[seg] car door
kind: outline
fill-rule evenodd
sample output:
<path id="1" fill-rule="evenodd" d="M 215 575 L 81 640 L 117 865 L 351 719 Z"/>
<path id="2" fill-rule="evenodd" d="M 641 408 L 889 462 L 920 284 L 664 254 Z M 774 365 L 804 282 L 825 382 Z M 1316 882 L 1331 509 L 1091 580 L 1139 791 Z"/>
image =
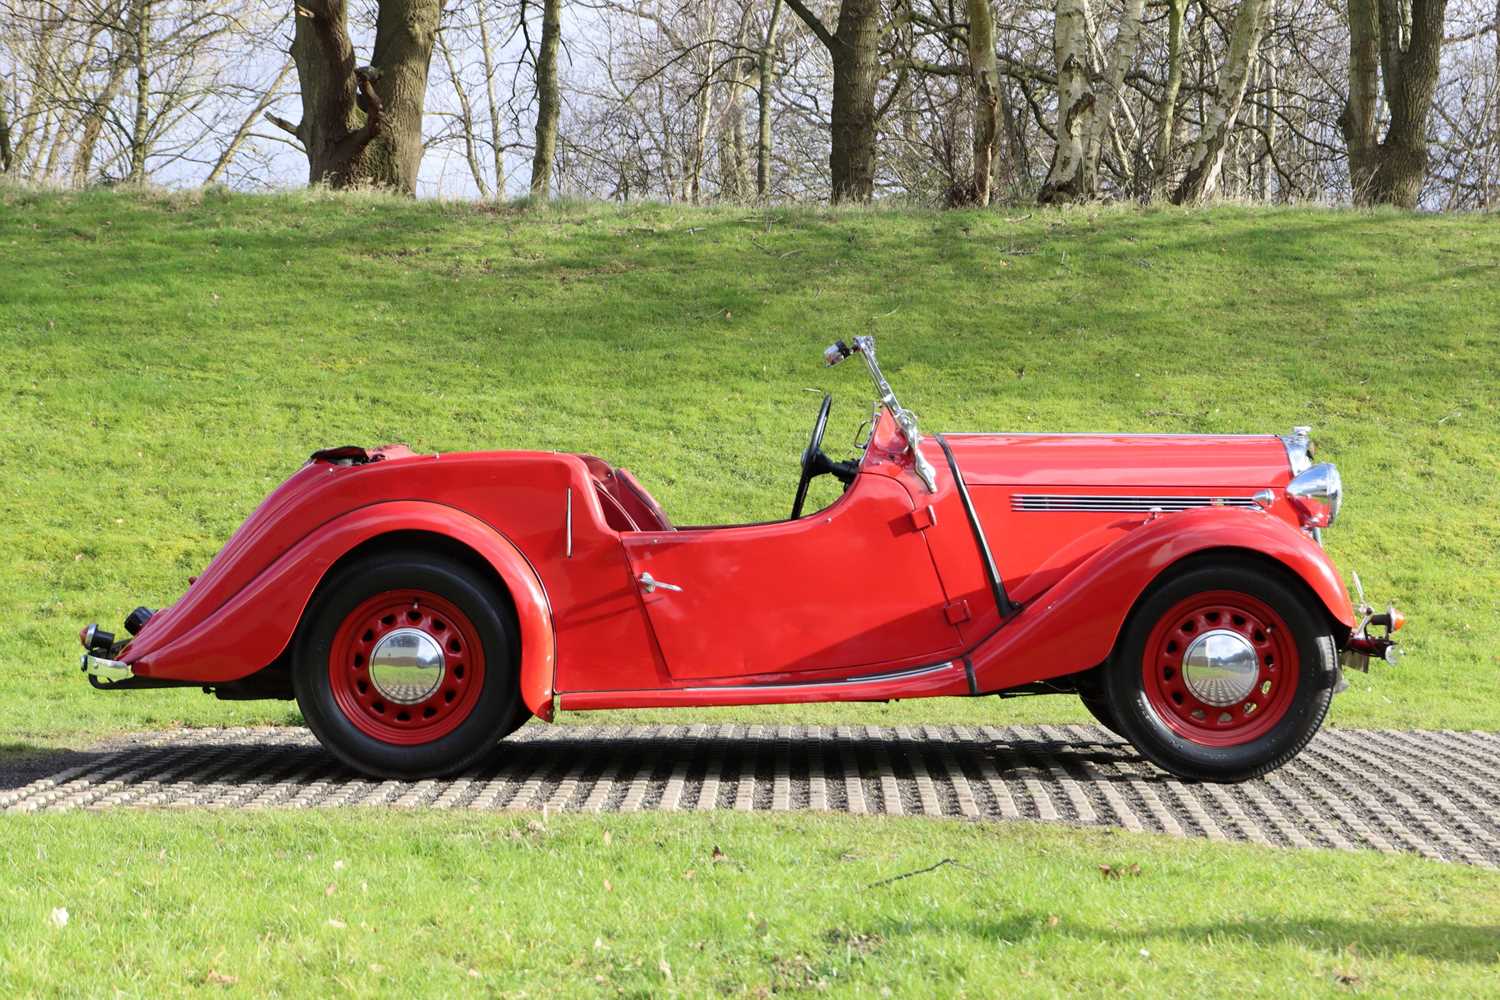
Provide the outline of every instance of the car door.
<path id="1" fill-rule="evenodd" d="M 671 675 L 685 679 L 753 678 L 762 683 L 881 672 L 936 661 L 959 649 L 959 633 L 948 620 L 945 597 L 925 539 L 928 508 L 916 517 L 910 494 L 890 476 L 861 474 L 840 500 L 827 509 L 795 521 L 753 525 L 623 533 L 621 537 L 651 625 Z"/>

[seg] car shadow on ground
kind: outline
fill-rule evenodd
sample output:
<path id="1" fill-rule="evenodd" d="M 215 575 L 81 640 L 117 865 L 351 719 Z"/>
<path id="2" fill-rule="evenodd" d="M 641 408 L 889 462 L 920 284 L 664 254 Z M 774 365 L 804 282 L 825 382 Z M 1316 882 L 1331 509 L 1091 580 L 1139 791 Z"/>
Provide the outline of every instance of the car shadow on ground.
<path id="1" fill-rule="evenodd" d="M 683 735 L 684 726 L 668 733 L 636 734 L 623 727 L 586 734 L 561 727 L 533 730 L 499 743 L 490 755 L 466 771 L 435 781 L 438 786 L 460 782 L 534 782 L 549 788 L 568 778 L 576 782 L 643 780 L 659 786 L 674 776 L 696 785 L 710 776 L 727 785 L 746 778 L 770 787 L 780 777 L 801 789 L 792 807 L 805 805 L 805 785 L 816 774 L 835 782 L 856 778 L 874 787 L 883 780 L 894 780 L 908 799 L 917 783 L 934 779 L 945 788 L 958 779 L 981 784 L 992 779 L 1056 781 L 1154 783 L 1175 780 L 1147 765 L 1128 744 L 1096 727 L 1073 727 L 1092 736 L 1077 740 L 920 738 L 855 732 L 850 735 Z M 130 736 L 86 750 L 14 749 L 9 759 L 0 758 L 0 796 L 47 777 L 59 782 L 109 782 L 118 789 L 136 784 L 213 785 L 217 787 L 362 783 L 377 781 L 348 768 L 314 742 L 304 729 L 261 730 L 253 736 L 187 730 L 164 737 Z"/>
<path id="2" fill-rule="evenodd" d="M 975 775 L 1060 768 L 1066 773 L 1087 770 L 1093 779 L 1101 767 L 1140 760 L 1128 746 L 1097 729 L 1102 741 L 1071 743 L 1029 740 L 1005 741 L 855 736 L 713 735 L 575 735 L 561 729 L 536 731 L 543 736 L 502 741 L 481 763 L 444 781 L 526 780 L 570 773 L 578 780 L 621 779 L 637 773 L 666 776 L 684 767 L 700 778 L 710 769 L 731 779 L 745 774 L 769 780 L 782 771 L 803 781 L 814 770 L 829 774 L 851 772 L 872 779 L 887 771 L 905 781 L 915 774 L 956 768 Z M 269 780 L 329 782 L 371 780 L 337 761 L 301 730 L 287 730 L 267 738 L 202 737 L 189 730 L 163 740 L 122 739 L 81 751 L 11 744 L 0 748 L 0 792 L 18 789 L 41 778 L 108 780 L 120 783 L 170 781 L 262 784 Z"/>

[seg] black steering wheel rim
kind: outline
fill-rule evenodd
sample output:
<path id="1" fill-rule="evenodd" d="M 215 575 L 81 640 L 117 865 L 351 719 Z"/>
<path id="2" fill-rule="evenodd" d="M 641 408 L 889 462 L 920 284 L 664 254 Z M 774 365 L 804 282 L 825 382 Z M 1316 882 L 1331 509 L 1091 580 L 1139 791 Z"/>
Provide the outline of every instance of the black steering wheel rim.
<path id="1" fill-rule="evenodd" d="M 821 444 L 825 434 L 832 403 L 832 395 L 825 392 L 806 448 L 802 455 L 800 476 L 790 519 L 795 520 L 801 516 L 812 479 L 826 470 L 827 461 L 821 451 Z"/>

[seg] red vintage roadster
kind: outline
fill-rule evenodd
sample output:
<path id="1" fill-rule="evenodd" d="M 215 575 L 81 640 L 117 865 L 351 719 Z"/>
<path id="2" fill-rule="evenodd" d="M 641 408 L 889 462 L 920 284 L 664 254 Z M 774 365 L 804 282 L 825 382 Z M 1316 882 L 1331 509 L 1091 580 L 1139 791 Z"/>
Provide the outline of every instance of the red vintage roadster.
<path id="1" fill-rule="evenodd" d="M 465 769 L 533 715 L 550 721 L 558 710 L 882 700 L 923 697 L 1075 693 L 1099 720 L 1163 769 L 1190 779 L 1237 781 L 1277 768 L 1301 750 L 1321 725 L 1346 666 L 1394 656 L 1401 613 L 1354 606 L 1320 539 L 1341 507 L 1341 480 L 1332 464 L 1314 464 L 1306 428 L 1285 436 L 922 434 L 879 370 L 872 337 L 828 348 L 827 365 L 858 354 L 874 379 L 878 401 L 859 457 L 835 462 L 821 448 L 832 397 L 822 397 L 788 520 L 762 524 L 678 527 L 630 472 L 589 455 L 542 452 L 418 454 L 403 446 L 321 450 L 262 503 L 176 603 L 160 611 L 136 608 L 121 639 L 92 624 L 82 631 L 84 673 L 105 691 L 193 685 L 226 699 L 295 697 L 308 724 L 329 751 L 356 769 L 377 775 L 414 778 Z M 843 483 L 843 496 L 823 510 L 803 511 L 810 481 L 825 474 Z"/>

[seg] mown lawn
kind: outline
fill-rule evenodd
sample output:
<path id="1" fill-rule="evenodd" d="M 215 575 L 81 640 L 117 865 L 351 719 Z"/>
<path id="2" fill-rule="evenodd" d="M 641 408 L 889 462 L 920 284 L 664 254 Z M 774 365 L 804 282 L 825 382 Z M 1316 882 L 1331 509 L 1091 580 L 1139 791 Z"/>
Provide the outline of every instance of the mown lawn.
<path id="1" fill-rule="evenodd" d="M 722 995 L 1244 997 L 1491 995 L 1500 972 L 1500 883 L 1491 872 L 1369 853 L 1290 852 L 1032 825 L 822 817 L 673 816 L 553 817 L 460 816 L 359 810 L 354 817 L 325 813 L 220 814 L 127 812 L 0 818 L 0 991 L 9 996 L 74 995 L 173 996 L 204 989 L 246 996 L 577 995 Z"/>
<path id="2" fill-rule="evenodd" d="M 783 517 L 815 400 L 801 389 L 825 386 L 839 394 L 829 441 L 849 441 L 870 394 L 858 370 L 818 368 L 819 349 L 833 338 L 877 332 L 888 375 L 930 429 L 1271 431 L 1309 422 L 1348 485 L 1346 515 L 1326 540 L 1342 567 L 1358 568 L 1373 599 L 1397 598 L 1410 614 L 1405 665 L 1355 678 L 1333 711 L 1332 725 L 1495 728 L 1500 717 L 1500 228 L 1493 218 L 1264 209 L 965 212 L 562 207 L 494 210 L 368 197 L 59 195 L 0 189 L 0 583 L 8 621 L 0 633 L 0 741 L 17 750 L 137 727 L 297 719 L 286 703 L 223 704 L 188 691 L 96 696 L 76 674 L 77 627 L 171 601 L 261 497 L 318 446 L 403 440 L 422 450 L 530 447 L 593 451 L 634 469 L 682 524 Z M 1073 699 L 982 700 L 871 707 L 784 708 L 700 714 L 791 721 L 1084 720 Z"/>

